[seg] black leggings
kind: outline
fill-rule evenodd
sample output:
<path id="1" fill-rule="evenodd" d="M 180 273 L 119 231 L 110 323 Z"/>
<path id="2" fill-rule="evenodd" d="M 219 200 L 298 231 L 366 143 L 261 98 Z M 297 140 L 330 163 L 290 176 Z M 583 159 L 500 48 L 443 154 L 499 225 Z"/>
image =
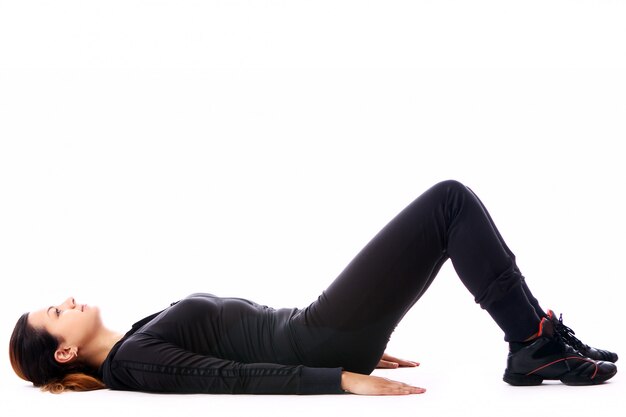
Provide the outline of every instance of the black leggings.
<path id="1" fill-rule="evenodd" d="M 469 188 L 457 181 L 449 180 L 438 183 L 419 196 L 385 226 L 357 255 L 322 294 L 315 301 L 292 318 L 290 323 L 301 361 L 304 365 L 324 367 L 343 366 L 345 370 L 368 374 L 376 367 L 395 328 L 407 312 L 428 288 L 445 261 L 450 258 L 460 279 L 481 306 L 488 311 L 504 332 L 506 341 L 522 341 L 537 331 L 542 310 L 526 285 L 523 277 L 515 262 L 515 256 L 506 245 L 483 204 Z"/>

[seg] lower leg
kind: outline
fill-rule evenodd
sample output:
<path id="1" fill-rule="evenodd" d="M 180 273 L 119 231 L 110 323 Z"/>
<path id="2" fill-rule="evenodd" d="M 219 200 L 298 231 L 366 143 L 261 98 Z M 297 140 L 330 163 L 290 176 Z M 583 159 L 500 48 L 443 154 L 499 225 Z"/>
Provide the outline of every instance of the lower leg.
<path id="1" fill-rule="evenodd" d="M 540 307 L 538 300 L 534 297 L 532 293 L 528 287 L 524 277 L 522 275 L 522 280 L 521 282 L 522 288 L 524 291 L 528 300 L 535 310 L 537 314 L 539 317 L 543 317 L 547 316 L 546 312 Z"/>
<path id="2" fill-rule="evenodd" d="M 536 307 L 527 295 L 523 277 L 515 262 L 515 256 L 505 243 L 487 210 L 475 194 L 467 187 L 459 183 L 453 183 L 449 193 L 448 202 L 450 212 L 453 216 L 450 220 L 447 251 L 459 276 L 467 288 L 475 297 L 475 301 L 488 312 L 504 332 L 506 341 L 523 341 L 536 332 L 539 325 L 541 310 L 533 297 Z"/>
<path id="3" fill-rule="evenodd" d="M 485 214 L 491 225 L 499 241 L 503 248 L 511 258 L 511 259 L 515 260 L 515 256 L 506 244 L 495 224 L 491 216 L 482 201 L 470 187 L 466 187 L 472 192 L 476 199 L 483 209 Z M 534 296 L 528 287 L 524 277 L 518 267 L 516 265 L 516 271 L 520 274 L 521 278 L 521 282 L 522 288 L 528 300 L 535 310 L 539 317 L 543 317 L 547 315 L 545 311 L 541 308 L 538 301 Z"/>

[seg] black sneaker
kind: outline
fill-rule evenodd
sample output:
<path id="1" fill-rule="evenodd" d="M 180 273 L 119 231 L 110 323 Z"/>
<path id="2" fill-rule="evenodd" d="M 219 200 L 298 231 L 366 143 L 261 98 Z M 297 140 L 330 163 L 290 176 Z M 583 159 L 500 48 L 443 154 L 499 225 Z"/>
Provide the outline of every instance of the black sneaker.
<path id="1" fill-rule="evenodd" d="M 559 380 L 566 385 L 592 385 L 599 384 L 613 377 L 617 373 L 617 368 L 613 363 L 602 361 L 596 361 L 585 356 L 567 344 L 555 330 L 554 322 L 546 317 L 541 320 L 537 338 L 525 343 L 511 343 L 507 361 L 507 367 L 504 374 L 503 380 L 511 385 L 520 386 L 540 385 L 544 380 Z"/>
<path id="2" fill-rule="evenodd" d="M 604 361 L 615 362 L 619 359 L 617 353 L 591 347 L 585 344 L 575 337 L 575 332 L 570 328 L 563 324 L 562 316 L 561 314 L 557 320 L 555 313 L 551 310 L 547 310 L 547 317 L 554 323 L 555 331 L 560 334 L 564 341 L 585 356 L 592 359 Z"/>

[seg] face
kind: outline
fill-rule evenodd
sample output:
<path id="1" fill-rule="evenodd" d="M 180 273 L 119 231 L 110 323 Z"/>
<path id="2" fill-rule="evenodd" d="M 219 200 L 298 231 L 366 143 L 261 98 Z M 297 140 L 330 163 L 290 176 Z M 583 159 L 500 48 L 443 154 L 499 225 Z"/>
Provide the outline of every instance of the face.
<path id="1" fill-rule="evenodd" d="M 60 341 L 59 349 L 68 349 L 68 353 L 77 353 L 78 350 L 87 345 L 102 326 L 99 308 L 76 303 L 73 297 L 69 297 L 63 303 L 46 307 L 29 313 L 28 320 L 29 324 L 36 328 L 42 328 Z M 73 348 L 76 352 L 72 352 Z"/>

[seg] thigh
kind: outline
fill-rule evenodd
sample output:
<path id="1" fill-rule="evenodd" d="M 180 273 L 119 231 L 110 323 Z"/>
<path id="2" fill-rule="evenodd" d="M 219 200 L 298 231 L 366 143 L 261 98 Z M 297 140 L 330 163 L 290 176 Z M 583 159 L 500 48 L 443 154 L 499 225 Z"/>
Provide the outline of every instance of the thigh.
<path id="1" fill-rule="evenodd" d="M 447 232 L 446 219 L 449 215 L 445 201 L 450 193 L 450 185 L 445 182 L 434 186 L 418 197 L 395 217 L 368 243 L 320 296 L 292 319 L 292 328 L 304 357 L 314 361 L 329 363 L 340 359 L 344 363 L 355 363 L 368 369 L 377 363 L 391 335 L 398 323 L 428 287 L 448 256 L 445 249 Z"/>

